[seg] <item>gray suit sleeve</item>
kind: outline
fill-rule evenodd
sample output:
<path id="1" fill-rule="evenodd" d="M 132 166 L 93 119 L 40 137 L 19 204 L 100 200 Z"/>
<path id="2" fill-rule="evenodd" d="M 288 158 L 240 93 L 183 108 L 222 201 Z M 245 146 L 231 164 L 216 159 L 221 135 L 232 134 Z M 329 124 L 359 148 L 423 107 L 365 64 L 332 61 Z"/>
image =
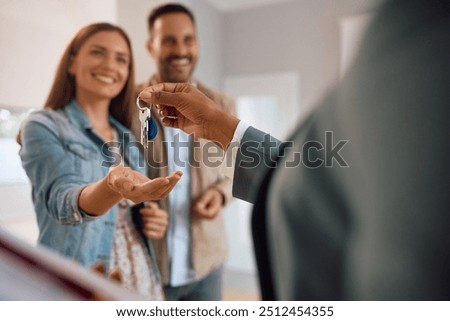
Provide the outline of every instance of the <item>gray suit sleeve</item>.
<path id="1" fill-rule="evenodd" d="M 262 179 L 269 169 L 275 167 L 277 159 L 282 149 L 283 144 L 278 140 L 270 135 L 253 127 L 249 127 L 244 134 L 237 153 L 234 173 L 233 188 L 233 196 L 240 199 L 253 203 L 255 200 L 255 196 Z"/>

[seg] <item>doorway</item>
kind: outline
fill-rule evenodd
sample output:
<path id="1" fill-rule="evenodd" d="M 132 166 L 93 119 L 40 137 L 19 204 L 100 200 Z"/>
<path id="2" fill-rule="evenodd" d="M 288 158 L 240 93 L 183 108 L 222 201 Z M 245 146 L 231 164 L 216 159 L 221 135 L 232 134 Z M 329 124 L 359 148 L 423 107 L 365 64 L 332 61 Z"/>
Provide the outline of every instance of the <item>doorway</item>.
<path id="1" fill-rule="evenodd" d="M 300 86 L 298 74 L 291 72 L 281 73 L 245 75 L 230 76 L 225 79 L 224 90 L 227 94 L 235 99 L 237 117 L 250 125 L 262 130 L 281 140 L 286 139 L 290 131 L 302 113 L 300 106 L 299 91 Z M 226 270 L 234 275 L 240 282 L 235 286 L 240 286 L 247 290 L 257 291 L 257 280 L 252 241 L 250 223 L 252 204 L 239 200 L 235 200 L 223 210 L 230 248 L 229 255 L 226 265 Z"/>

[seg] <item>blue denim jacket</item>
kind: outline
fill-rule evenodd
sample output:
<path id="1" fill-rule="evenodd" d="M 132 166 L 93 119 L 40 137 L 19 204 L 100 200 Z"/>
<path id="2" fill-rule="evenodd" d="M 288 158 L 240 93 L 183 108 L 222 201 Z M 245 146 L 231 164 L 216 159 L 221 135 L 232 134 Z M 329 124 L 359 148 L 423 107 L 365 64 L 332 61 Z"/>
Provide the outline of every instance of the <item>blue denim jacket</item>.
<path id="1" fill-rule="evenodd" d="M 74 99 L 68 105 L 58 110 L 46 109 L 31 113 L 22 126 L 22 147 L 19 153 L 25 170 L 32 183 L 32 196 L 39 228 L 38 242 L 54 250 L 87 266 L 103 261 L 108 269 L 112 249 L 118 205 L 109 210 L 105 215 L 98 217 L 89 216 L 78 207 L 78 197 L 84 187 L 105 177 L 114 159 L 101 137 L 97 135 L 90 122 Z M 146 172 L 145 163 L 130 131 L 111 116 L 109 120 L 118 132 L 122 153 L 130 167 L 144 173 Z M 146 239 L 152 262 L 154 259 L 150 242 Z"/>

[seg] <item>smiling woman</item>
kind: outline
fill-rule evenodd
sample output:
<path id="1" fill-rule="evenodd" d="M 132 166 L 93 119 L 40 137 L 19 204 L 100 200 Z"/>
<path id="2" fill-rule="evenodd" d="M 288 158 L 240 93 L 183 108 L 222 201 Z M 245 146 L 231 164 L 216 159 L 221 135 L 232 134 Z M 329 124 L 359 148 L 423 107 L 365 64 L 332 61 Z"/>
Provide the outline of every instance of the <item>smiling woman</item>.
<path id="1" fill-rule="evenodd" d="M 38 242 L 88 267 L 101 265 L 106 272 L 120 272 L 123 285 L 149 298 L 163 299 L 158 270 L 152 254 L 151 239 L 158 239 L 164 235 L 167 225 L 167 217 L 164 212 L 148 211 L 148 201 L 165 198 L 181 177 L 181 173 L 176 172 L 167 177 L 161 177 L 151 180 L 144 175 L 145 169 L 138 149 L 129 147 L 134 138 L 129 129 L 131 107 L 134 84 L 134 68 L 129 38 L 121 28 L 107 23 L 95 23 L 82 28 L 68 45 L 60 61 L 53 84 L 44 109 L 33 113 L 25 121 L 18 136 L 21 146 L 20 155 L 24 169 L 31 181 L 34 205 L 39 229 Z M 116 160 L 111 166 L 111 158 Z M 113 155 L 120 155 L 118 160 Z"/>
<path id="2" fill-rule="evenodd" d="M 84 112 L 86 113 L 94 128 L 105 141 L 111 141 L 113 138 L 113 132 L 108 120 L 106 117 L 96 117 L 99 114 L 107 115 L 110 100 L 117 96 L 125 85 L 129 77 L 130 56 L 131 54 L 129 47 L 124 37 L 118 33 L 113 31 L 101 31 L 89 38 L 76 54 L 71 54 L 69 73 L 75 80 L 76 84 L 76 98 Z M 124 119 L 124 123 L 128 123 L 128 119 Z M 126 111 L 123 115 L 129 115 Z"/>
<path id="3" fill-rule="evenodd" d="M 93 105 L 88 103 L 91 101 L 103 101 L 103 108 L 108 108 L 109 101 L 119 94 L 128 79 L 130 62 L 130 51 L 126 41 L 119 33 L 111 31 L 103 31 L 97 33 L 87 40 L 76 55 L 72 55 L 69 71 L 70 75 L 75 78 L 77 89 L 76 96 L 82 107 L 85 111 Z"/>

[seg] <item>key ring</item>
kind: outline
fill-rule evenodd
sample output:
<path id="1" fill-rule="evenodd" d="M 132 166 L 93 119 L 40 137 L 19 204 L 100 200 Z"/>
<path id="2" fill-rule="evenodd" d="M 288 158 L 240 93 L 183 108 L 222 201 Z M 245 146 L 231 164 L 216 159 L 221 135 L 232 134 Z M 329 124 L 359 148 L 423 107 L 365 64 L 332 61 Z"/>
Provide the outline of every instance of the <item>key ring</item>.
<path id="1" fill-rule="evenodd" d="M 155 122 L 151 116 L 151 110 L 152 104 L 149 105 L 143 101 L 140 97 L 137 97 L 136 104 L 138 108 L 140 111 L 140 118 L 142 114 L 143 115 L 146 115 L 147 112 L 148 117 L 146 121 L 147 123 L 147 135 L 146 135 L 148 139 L 152 139 L 156 137 L 158 130 L 157 126 Z M 141 123 L 142 125 L 142 121 L 141 119 Z"/>
<path id="2" fill-rule="evenodd" d="M 149 106 L 141 99 L 139 98 L 141 97 L 137 97 L 136 104 L 139 110 L 140 109 L 141 111 L 145 111 L 145 109 L 151 109 L 151 105 Z M 144 103 L 144 106 L 141 105 L 141 101 L 143 105 Z"/>

